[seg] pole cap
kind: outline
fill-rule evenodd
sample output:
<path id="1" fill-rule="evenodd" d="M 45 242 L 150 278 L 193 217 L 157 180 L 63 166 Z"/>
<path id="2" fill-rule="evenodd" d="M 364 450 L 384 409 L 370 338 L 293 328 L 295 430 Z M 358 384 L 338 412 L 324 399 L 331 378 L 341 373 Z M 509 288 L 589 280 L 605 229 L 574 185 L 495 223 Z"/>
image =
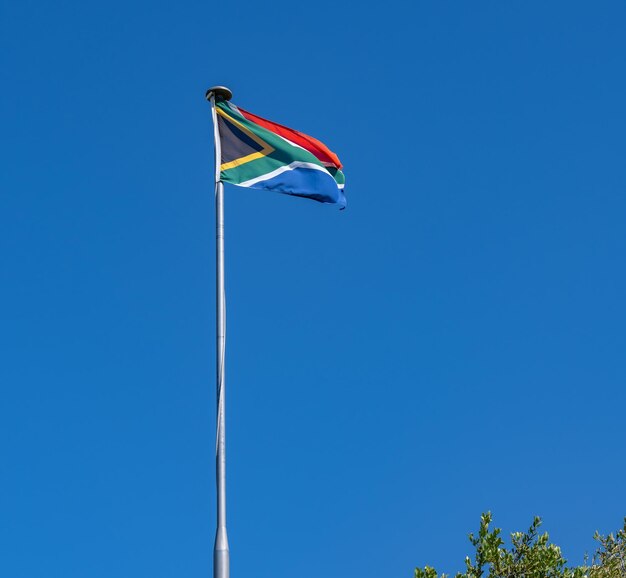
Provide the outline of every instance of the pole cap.
<path id="1" fill-rule="evenodd" d="M 232 96 L 232 91 L 228 88 L 224 86 L 215 86 L 208 89 L 205 95 L 207 100 L 210 100 L 211 96 L 213 96 L 216 98 L 220 98 L 227 101 L 231 100 Z"/>

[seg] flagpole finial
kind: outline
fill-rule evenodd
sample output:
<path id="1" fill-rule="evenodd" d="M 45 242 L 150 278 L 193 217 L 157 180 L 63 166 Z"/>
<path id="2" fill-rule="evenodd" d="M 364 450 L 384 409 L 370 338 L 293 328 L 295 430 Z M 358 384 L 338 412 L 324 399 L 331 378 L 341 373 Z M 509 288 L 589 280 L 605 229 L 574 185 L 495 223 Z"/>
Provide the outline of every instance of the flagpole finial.
<path id="1" fill-rule="evenodd" d="M 210 100 L 212 96 L 228 101 L 232 98 L 232 91 L 228 88 L 224 86 L 215 86 L 208 89 L 206 93 L 206 99 Z"/>

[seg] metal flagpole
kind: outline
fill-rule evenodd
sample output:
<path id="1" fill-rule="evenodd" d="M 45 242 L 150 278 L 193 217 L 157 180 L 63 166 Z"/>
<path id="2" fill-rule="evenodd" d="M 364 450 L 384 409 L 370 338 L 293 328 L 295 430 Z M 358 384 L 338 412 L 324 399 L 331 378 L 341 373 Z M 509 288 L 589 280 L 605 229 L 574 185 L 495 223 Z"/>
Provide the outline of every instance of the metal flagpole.
<path id="1" fill-rule="evenodd" d="M 230 559 L 226 523 L 226 488 L 225 421 L 225 361 L 226 325 L 224 270 L 224 193 L 223 184 L 220 179 L 221 148 L 215 103 L 216 99 L 230 100 L 233 94 L 228 88 L 221 86 L 209 88 L 205 97 L 211 102 L 215 145 L 215 197 L 216 219 L 216 355 L 217 404 L 216 455 L 217 517 L 217 527 L 214 548 L 213 578 L 229 578 Z"/>

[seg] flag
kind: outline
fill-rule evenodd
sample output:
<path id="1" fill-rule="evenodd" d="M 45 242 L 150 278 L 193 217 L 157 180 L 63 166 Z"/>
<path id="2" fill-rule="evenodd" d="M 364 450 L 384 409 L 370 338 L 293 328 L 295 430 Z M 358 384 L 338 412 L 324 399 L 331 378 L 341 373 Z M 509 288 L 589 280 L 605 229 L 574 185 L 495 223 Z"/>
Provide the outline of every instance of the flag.
<path id="1" fill-rule="evenodd" d="M 219 99 L 215 102 L 221 147 L 220 177 L 222 181 L 239 186 L 272 191 L 308 198 L 325 203 L 337 204 L 343 209 L 346 205 L 346 199 L 343 192 L 345 179 L 341 170 L 342 166 L 337 155 L 315 138 L 252 114 L 223 99 Z"/>

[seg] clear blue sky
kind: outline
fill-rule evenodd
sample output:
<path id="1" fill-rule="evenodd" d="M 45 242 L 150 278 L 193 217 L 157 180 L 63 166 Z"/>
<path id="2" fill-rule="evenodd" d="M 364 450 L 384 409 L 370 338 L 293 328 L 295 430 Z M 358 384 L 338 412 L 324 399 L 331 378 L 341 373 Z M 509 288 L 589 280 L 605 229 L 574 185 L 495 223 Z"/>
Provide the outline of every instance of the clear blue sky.
<path id="1" fill-rule="evenodd" d="M 212 126 L 204 92 L 212 84 L 227 84 L 245 109 L 317 136 L 339 154 L 345 166 L 349 204 L 346 212 L 301 199 L 227 186 L 229 520 L 233 576 L 266 578 L 409 578 L 415 565 L 432 564 L 450 572 L 460 569 L 481 512 L 490 509 L 506 532 L 525 528 L 536 513 L 573 563 L 592 547 L 592 532 L 616 530 L 624 515 L 626 371 L 626 111 L 624 2 L 287 2 L 7 1 L 0 6 L 0 457 L 0 575 L 13 578 L 205 577 L 209 574 L 214 527 L 214 251 Z"/>

